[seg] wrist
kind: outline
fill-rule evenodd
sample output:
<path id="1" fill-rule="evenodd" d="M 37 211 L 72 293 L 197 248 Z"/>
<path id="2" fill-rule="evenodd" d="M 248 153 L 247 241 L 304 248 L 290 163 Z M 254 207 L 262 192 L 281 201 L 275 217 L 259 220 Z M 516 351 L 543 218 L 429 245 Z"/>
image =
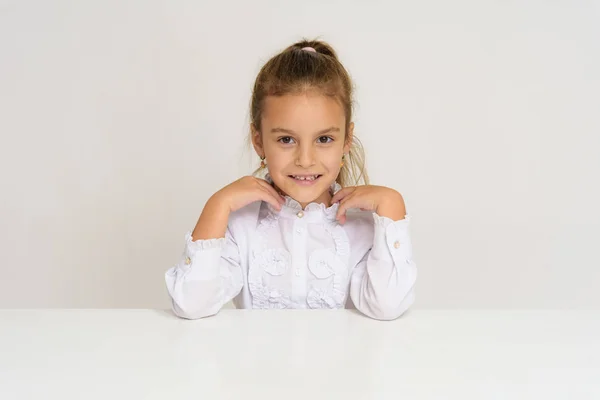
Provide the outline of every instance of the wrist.
<path id="1" fill-rule="evenodd" d="M 405 218 L 406 212 L 404 201 L 400 193 L 395 192 L 396 195 L 388 196 L 381 201 L 376 208 L 375 212 L 380 216 L 389 218 L 395 221 L 401 220 Z"/>
<path id="2" fill-rule="evenodd" d="M 229 205 L 225 203 L 218 197 L 211 197 L 207 202 L 193 231 L 192 238 L 194 241 L 199 240 L 204 240 L 225 237 L 230 211 Z"/>

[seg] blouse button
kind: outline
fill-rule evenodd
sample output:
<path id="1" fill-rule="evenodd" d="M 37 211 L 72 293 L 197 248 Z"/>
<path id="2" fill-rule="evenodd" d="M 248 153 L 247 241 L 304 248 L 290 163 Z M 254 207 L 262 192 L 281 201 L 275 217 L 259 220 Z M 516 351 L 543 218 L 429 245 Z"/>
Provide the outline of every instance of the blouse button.
<path id="1" fill-rule="evenodd" d="M 396 241 L 394 244 L 394 248 L 396 249 L 400 248 L 401 245 L 399 241 Z"/>
<path id="2" fill-rule="evenodd" d="M 300 270 L 298 269 L 295 270 L 295 274 L 298 278 L 300 275 Z"/>
<path id="3" fill-rule="evenodd" d="M 299 211 L 297 214 L 298 219 L 299 218 L 302 218 L 304 215 L 303 211 Z"/>
<path id="4" fill-rule="evenodd" d="M 187 256 L 185 262 L 187 265 L 191 264 L 191 259 L 188 257 Z"/>

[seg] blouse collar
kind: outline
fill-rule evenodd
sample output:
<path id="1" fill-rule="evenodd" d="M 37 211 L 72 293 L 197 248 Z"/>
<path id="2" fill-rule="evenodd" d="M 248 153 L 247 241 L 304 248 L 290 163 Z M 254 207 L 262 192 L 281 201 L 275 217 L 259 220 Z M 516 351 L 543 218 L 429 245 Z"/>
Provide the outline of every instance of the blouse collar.
<path id="1" fill-rule="evenodd" d="M 296 218 L 301 218 L 310 222 L 317 222 L 324 219 L 331 221 L 335 221 L 335 219 L 339 203 L 335 203 L 329 207 L 322 203 L 311 202 L 303 210 L 299 202 L 287 195 L 284 197 L 285 203 L 282 207 L 281 211 L 278 211 L 267 202 L 267 206 L 272 213 L 280 216 Z M 341 185 L 335 180 L 330 186 L 330 192 L 332 196 L 342 189 Z M 269 184 L 273 185 L 273 180 L 267 172 L 265 179 Z"/>

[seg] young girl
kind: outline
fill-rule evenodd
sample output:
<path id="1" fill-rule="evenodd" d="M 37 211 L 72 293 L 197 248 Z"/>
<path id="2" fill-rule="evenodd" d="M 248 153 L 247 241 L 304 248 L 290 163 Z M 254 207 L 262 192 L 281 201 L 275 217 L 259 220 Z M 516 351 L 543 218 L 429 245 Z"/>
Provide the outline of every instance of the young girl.
<path id="1" fill-rule="evenodd" d="M 373 319 L 390 320 L 401 316 L 414 301 L 414 287 L 417 274 L 409 233 L 409 221 L 402 195 L 391 188 L 368 185 L 362 148 L 354 133 L 352 118 L 352 84 L 348 74 L 329 45 L 321 41 L 302 41 L 287 48 L 264 65 L 255 81 L 251 102 L 251 139 L 262 166 L 251 176 L 244 177 L 219 190 L 207 202 L 193 231 L 185 234 L 185 248 L 180 262 L 166 272 L 166 282 L 174 312 L 180 317 L 194 319 L 214 315 L 231 299 L 238 308 L 355 308 Z"/>

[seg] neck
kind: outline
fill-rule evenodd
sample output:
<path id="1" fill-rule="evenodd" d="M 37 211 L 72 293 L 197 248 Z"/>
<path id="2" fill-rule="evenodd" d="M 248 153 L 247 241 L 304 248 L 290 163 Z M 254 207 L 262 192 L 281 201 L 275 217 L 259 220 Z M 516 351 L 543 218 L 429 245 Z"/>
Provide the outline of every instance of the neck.
<path id="1" fill-rule="evenodd" d="M 303 210 L 305 209 L 307 205 L 311 203 L 315 203 L 319 204 L 321 203 L 325 204 L 326 208 L 331 206 L 332 193 L 331 195 L 330 190 L 326 190 L 325 192 L 321 194 L 318 198 L 310 202 L 306 203 L 298 202 Z M 284 197 L 289 196 L 276 185 L 273 183 L 272 185 L 277 192 Z"/>

